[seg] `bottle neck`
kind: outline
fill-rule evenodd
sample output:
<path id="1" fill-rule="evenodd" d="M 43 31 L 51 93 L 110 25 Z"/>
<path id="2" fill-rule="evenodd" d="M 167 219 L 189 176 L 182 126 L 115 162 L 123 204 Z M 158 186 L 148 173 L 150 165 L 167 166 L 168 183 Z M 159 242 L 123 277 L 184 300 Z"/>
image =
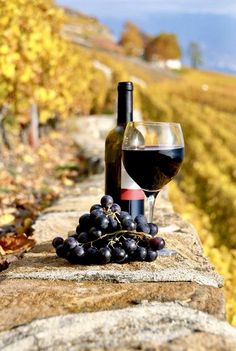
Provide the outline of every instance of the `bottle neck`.
<path id="1" fill-rule="evenodd" d="M 126 125 L 128 122 L 133 121 L 133 91 L 131 90 L 118 90 L 118 94 L 117 111 L 117 125 Z"/>

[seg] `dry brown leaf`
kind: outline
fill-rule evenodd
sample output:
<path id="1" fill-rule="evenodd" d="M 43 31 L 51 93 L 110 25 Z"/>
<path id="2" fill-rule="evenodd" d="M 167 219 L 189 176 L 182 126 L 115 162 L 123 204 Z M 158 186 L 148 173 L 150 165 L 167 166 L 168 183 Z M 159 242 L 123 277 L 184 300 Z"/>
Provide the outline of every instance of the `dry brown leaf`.
<path id="1" fill-rule="evenodd" d="M 0 246 L 5 255 L 19 252 L 23 251 L 27 251 L 31 249 L 35 244 L 35 240 L 31 238 L 29 238 L 24 234 L 9 233 L 0 237 Z"/>

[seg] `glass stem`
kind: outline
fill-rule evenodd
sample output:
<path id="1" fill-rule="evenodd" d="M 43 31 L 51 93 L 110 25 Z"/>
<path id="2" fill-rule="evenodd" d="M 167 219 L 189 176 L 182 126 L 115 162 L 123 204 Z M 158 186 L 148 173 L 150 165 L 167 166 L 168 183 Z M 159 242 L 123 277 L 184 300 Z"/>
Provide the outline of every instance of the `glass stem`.
<path id="1" fill-rule="evenodd" d="M 156 198 L 159 192 L 155 192 L 151 193 L 149 192 L 145 192 L 147 199 L 147 215 L 148 223 L 152 223 L 153 219 L 153 217 L 155 202 Z"/>

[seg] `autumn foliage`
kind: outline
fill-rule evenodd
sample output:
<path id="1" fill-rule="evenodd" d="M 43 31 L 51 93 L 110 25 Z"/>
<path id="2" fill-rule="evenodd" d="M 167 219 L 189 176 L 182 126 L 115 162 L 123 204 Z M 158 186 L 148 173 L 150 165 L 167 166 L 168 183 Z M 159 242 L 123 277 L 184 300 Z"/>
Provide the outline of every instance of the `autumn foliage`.
<path id="1" fill-rule="evenodd" d="M 139 28 L 134 24 L 131 22 L 127 22 L 125 25 L 124 30 L 121 36 L 120 42 L 119 42 L 122 47 L 123 47 L 126 54 L 132 56 L 140 56 L 143 54 L 144 50 L 145 39 Z"/>
<path id="2" fill-rule="evenodd" d="M 93 89 L 94 81 L 99 82 L 104 80 L 102 74 L 95 69 L 89 56 L 79 47 L 74 45 L 62 36 L 62 29 L 66 19 L 64 11 L 54 5 L 51 0 L 28 1 L 24 0 L 0 0 L 1 15 L 0 24 L 0 112 L 7 109 L 6 125 L 11 123 L 11 128 L 15 128 L 16 133 L 29 127 L 31 119 L 31 105 L 37 105 L 40 125 L 52 119 L 64 119 L 71 113 L 88 113 L 95 104 L 99 110 L 101 97 Z"/>
<path id="3" fill-rule="evenodd" d="M 55 111 L 64 113 L 67 108 L 66 102 L 70 102 L 70 97 L 62 84 L 68 79 L 69 71 L 66 72 L 64 63 L 67 53 L 67 47 L 60 36 L 60 29 L 63 22 L 63 12 L 52 6 L 52 2 L 40 0 L 36 2 L 32 1 L 22 0 L 17 1 L 11 0 L 7 1 L 1 0 L 0 5 L 3 16 L 1 16 L 0 25 L 1 48 L 0 49 L 1 58 L 0 63 L 0 101 L 1 105 L 7 102 L 13 115 L 17 118 L 17 123 L 28 123 L 30 103 L 35 102 L 40 108 L 40 117 L 42 122 L 47 120 Z"/>
<path id="4" fill-rule="evenodd" d="M 163 61 L 171 59 L 181 59 L 181 49 L 176 35 L 171 33 L 161 33 L 153 37 L 141 31 L 135 24 L 131 22 L 127 22 L 124 27 L 119 43 L 123 48 L 126 55 L 133 56 L 143 57 L 146 61 L 154 61 L 161 60 Z"/>
<path id="5" fill-rule="evenodd" d="M 168 33 L 161 33 L 161 34 L 150 39 L 147 44 L 145 48 L 144 54 L 144 58 L 148 61 L 160 60 L 179 59 L 181 58 L 181 50 L 176 35 Z"/>

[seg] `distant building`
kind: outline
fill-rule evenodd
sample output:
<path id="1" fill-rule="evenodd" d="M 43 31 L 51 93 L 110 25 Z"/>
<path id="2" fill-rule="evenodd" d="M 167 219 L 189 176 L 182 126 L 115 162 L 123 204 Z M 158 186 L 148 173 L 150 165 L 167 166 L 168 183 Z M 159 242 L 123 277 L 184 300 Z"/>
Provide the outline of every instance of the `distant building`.
<path id="1" fill-rule="evenodd" d="M 182 64 L 181 60 L 177 59 L 174 59 L 162 60 L 159 59 L 155 61 L 152 61 L 152 66 L 164 69 L 165 68 L 167 68 L 175 70 L 180 70 L 182 68 Z"/>

